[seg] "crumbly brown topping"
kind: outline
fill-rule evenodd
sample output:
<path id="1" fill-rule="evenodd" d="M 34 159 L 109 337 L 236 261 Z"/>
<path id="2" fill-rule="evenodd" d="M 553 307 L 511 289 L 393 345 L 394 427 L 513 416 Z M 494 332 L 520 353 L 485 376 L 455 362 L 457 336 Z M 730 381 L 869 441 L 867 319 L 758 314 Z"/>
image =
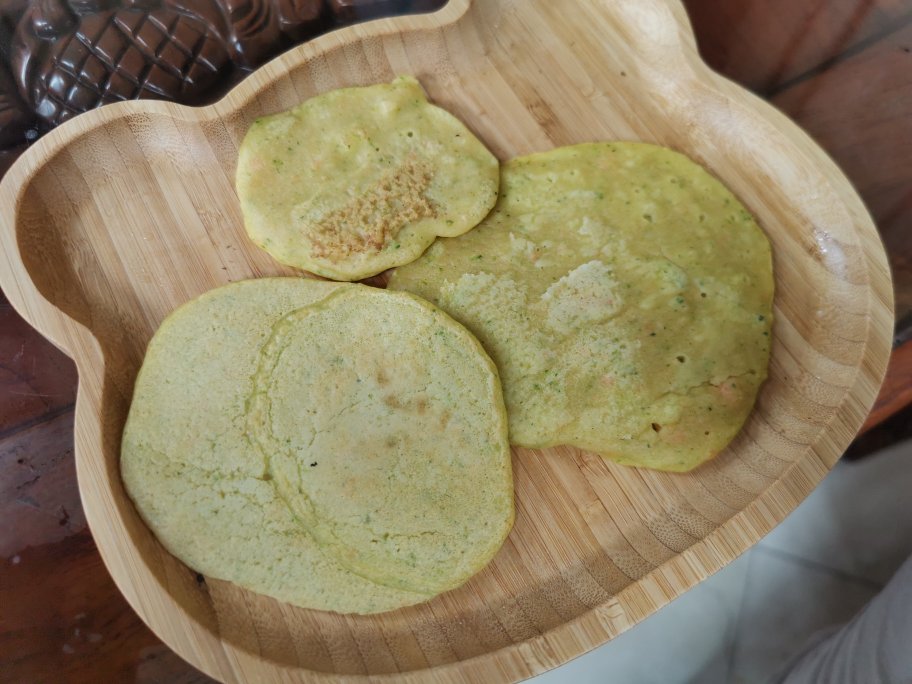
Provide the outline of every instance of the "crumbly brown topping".
<path id="1" fill-rule="evenodd" d="M 378 252 L 385 248 L 401 229 L 410 223 L 437 215 L 437 208 L 425 194 L 433 176 L 431 165 L 425 161 L 409 159 L 381 179 L 369 190 L 338 209 L 333 210 L 313 226 L 310 238 L 313 256 L 337 261 L 356 253 Z"/>

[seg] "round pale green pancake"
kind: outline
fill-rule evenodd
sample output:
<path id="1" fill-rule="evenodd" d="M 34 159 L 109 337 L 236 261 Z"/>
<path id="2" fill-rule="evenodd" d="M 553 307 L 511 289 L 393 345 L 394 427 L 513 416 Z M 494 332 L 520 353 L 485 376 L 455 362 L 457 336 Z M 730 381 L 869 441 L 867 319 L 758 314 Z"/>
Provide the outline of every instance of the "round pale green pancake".
<path id="1" fill-rule="evenodd" d="M 413 311 L 412 299 L 390 294 L 380 302 L 367 287 L 289 278 L 271 278 L 236 283 L 209 292 L 178 309 L 166 319 L 150 343 L 136 385 L 122 444 L 121 472 L 127 490 L 147 524 L 169 551 L 197 571 L 300 606 L 341 612 L 374 613 L 428 600 L 430 592 L 381 585 L 344 567 L 333 548 L 324 548 L 279 493 L 268 458 L 251 432 L 251 408 L 262 383 L 257 373 L 264 359 L 264 347 L 278 339 L 284 329 L 296 335 L 301 331 L 291 322 L 310 308 L 319 310 L 344 290 L 345 298 L 357 301 L 362 290 L 382 315 L 394 316 L 399 307 Z M 454 552 L 473 556 L 483 564 L 494 552 L 487 549 L 505 538 L 512 520 L 511 476 L 508 462 L 502 401 L 493 369 L 470 335 L 444 315 L 428 307 L 422 311 L 448 334 L 463 335 L 478 377 L 485 376 L 484 386 L 463 388 L 490 399 L 486 423 L 463 426 L 477 443 L 492 453 L 455 455 L 454 460 L 473 461 L 470 469 L 498 483 L 501 505 L 499 518 L 481 517 L 463 509 L 462 525 L 490 528 L 484 559 L 475 548 L 464 546 L 483 535 L 467 536 Z M 367 488 L 419 488 L 427 467 L 423 462 L 417 467 L 375 484 L 366 472 L 354 471 Z M 326 452 L 304 459 L 330 469 L 344 461 L 352 467 L 370 455 Z M 330 385 L 302 388 L 317 405 L 343 399 Z M 372 334 L 362 340 L 347 339 L 339 352 L 360 355 L 360 350 L 387 344 Z M 285 348 L 281 366 L 290 373 L 301 373 L 299 366 L 316 361 L 305 349 L 295 364 L 293 349 Z M 425 457 L 451 458 L 445 442 Z M 340 421 L 332 429 L 359 431 L 363 426 Z M 375 443 L 371 456 L 384 458 L 389 446 Z M 436 539 L 428 539 L 428 555 L 440 554 Z M 292 424 L 282 424 L 289 439 L 297 437 Z M 274 401 L 276 413 L 296 409 Z M 493 444 L 483 442 L 486 428 Z M 428 411 L 440 408 L 429 400 Z M 465 568 L 466 577 L 479 567 Z M 494 458 L 495 444 L 503 450 Z"/>
<path id="2" fill-rule="evenodd" d="M 499 162 L 463 124 L 446 111 L 429 103 L 421 86 L 413 77 L 399 77 L 391 83 L 336 90 L 311 98 L 292 110 L 255 120 L 240 146 L 235 182 L 249 238 L 281 262 L 338 280 L 357 280 L 414 260 L 439 236 L 457 236 L 471 229 L 487 214 L 497 198 Z"/>
<path id="3" fill-rule="evenodd" d="M 492 558 L 512 525 L 512 480 L 506 419 L 498 377 L 493 364 L 470 333 L 436 308 L 412 295 L 354 286 L 334 294 L 319 305 L 295 311 L 276 324 L 262 351 L 248 418 L 249 433 L 256 439 L 278 490 L 315 538 L 349 569 L 380 584 L 431 594 L 458 586 Z"/>
<path id="4" fill-rule="evenodd" d="M 773 284 L 770 244 L 752 216 L 722 184 L 685 156 L 661 147 L 635 143 L 597 143 L 567 147 L 510 161 L 502 168 L 501 195 L 493 212 L 474 230 L 458 238 L 437 241 L 420 259 L 395 271 L 388 286 L 417 293 L 441 307 L 475 333 L 500 369 L 513 443 L 531 448 L 573 444 L 625 464 L 675 471 L 690 470 L 722 450 L 742 427 L 768 370 Z"/>

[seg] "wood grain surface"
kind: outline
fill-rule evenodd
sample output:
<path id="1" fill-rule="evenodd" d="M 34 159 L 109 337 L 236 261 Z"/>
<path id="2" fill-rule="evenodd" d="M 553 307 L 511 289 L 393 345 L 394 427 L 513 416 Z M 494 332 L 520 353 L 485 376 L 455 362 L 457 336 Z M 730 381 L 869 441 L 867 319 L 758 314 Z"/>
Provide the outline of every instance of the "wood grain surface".
<path id="1" fill-rule="evenodd" d="M 582 139 L 574 121 L 595 122 L 586 132 L 663 141 L 698 155 L 743 196 L 768 228 L 778 231 L 775 250 L 788 269 L 780 282 L 773 380 L 764 391 L 757 417 L 732 451 L 693 475 L 677 478 L 617 468 L 575 452 L 518 453 L 516 457 L 519 516 L 516 533 L 494 565 L 466 587 L 423 607 L 379 619 L 370 627 L 360 620 L 308 615 L 211 582 L 202 584 L 158 549 L 127 506 L 86 501 L 86 513 L 118 581 L 151 567 L 150 594 L 125 592 L 149 622 L 165 622 L 166 639 L 191 660 L 205 647 L 215 654 L 201 666 L 229 680 L 261 672 L 257 667 L 345 669 L 380 672 L 411 670 L 418 676 L 433 664 L 445 678 L 479 676 L 514 679 L 553 665 L 615 634 L 736 555 L 790 510 L 824 473 L 860 425 L 883 367 L 890 295 L 871 228 L 852 193 L 814 149 L 776 116 L 765 112 L 760 126 L 789 131 L 784 147 L 795 147 L 847 213 L 848 220 L 834 221 L 833 207 L 804 209 L 802 226 L 783 217 L 789 192 L 782 192 L 782 208 L 751 191 L 750 165 L 727 158 L 759 142 L 734 140 L 746 124 L 729 110 L 719 141 L 677 131 L 684 113 L 655 105 L 674 92 L 647 58 L 680 46 L 678 32 L 658 48 L 634 44 L 634 52 L 559 36 L 587 32 L 598 16 L 563 17 L 534 2 L 530 13 L 476 7 L 455 26 L 398 38 L 371 39 L 370 26 L 330 37 L 304 52 L 302 63 L 277 62 L 235 102 L 220 103 L 228 133 L 200 114 L 166 108 L 78 123 L 67 149 L 45 142 L 45 167 L 35 161 L 19 178 L 31 187 L 12 241 L 44 297 L 99 336 L 100 349 L 79 329 L 40 302 L 28 309 L 18 279 L 10 295 L 28 317 L 71 353 L 83 352 L 80 418 L 103 411 L 111 420 L 78 439 L 80 479 L 92 478 L 100 498 L 116 489 L 116 443 L 133 376 L 147 338 L 169 306 L 228 278 L 276 272 L 276 266 L 247 246 L 224 196 L 230 196 L 231 149 L 250 117 L 335 85 L 384 78 L 396 71 L 416 72 L 436 99 L 463 116 L 501 156 Z M 167 652 L 126 609 L 94 554 L 76 501 L 60 495 L 73 468 L 68 453 L 68 399 L 62 397 L 11 408 L 0 449 L 10 518 L 2 540 L 11 540 L 0 584 L 2 604 L 20 607 L 3 615 L 0 657 L 16 666 L 0 672 L 1 679 L 98 681 L 99 672 L 146 681 L 204 681 Z M 697 65 L 685 31 L 682 50 L 687 68 L 725 101 L 741 102 L 745 96 L 713 80 Z M 48 519 L 35 524 L 33 549 L 16 549 L 18 522 L 30 505 Z M 556 26 L 551 55 L 528 54 L 529 33 Z M 575 100 L 559 85 L 535 86 L 550 71 L 579 79 Z M 40 568 L 41 583 L 60 597 L 61 613 L 26 588 Z M 65 374 L 64 370 L 33 378 L 21 363 L 9 377 L 30 387 Z M 128 530 L 127 557 L 112 559 L 104 543 Z M 619 45 L 630 39 L 614 17 L 605 30 Z M 467 58 L 482 85 L 465 84 L 458 76 Z M 117 147 L 132 136 L 138 140 L 139 164 Z M 633 106 L 645 85 L 654 99 L 644 113 Z M 316 626 L 321 641 L 290 636 Z M 199 220 L 187 226 L 176 221 L 191 207 Z M 596 66 L 618 65 L 617 73 L 604 74 Z M 217 632 L 228 642 L 224 649 L 210 636 Z M 586 115 L 593 107 L 611 123 Z M 232 240 L 220 243 L 225 223 Z"/>

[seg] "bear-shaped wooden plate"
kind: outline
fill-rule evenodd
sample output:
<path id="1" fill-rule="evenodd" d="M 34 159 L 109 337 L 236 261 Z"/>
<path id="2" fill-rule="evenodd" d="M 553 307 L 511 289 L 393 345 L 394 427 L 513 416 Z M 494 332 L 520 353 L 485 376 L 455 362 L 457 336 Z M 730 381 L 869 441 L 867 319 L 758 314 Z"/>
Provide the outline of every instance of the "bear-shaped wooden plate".
<path id="1" fill-rule="evenodd" d="M 453 0 L 436 14 L 382 20 L 330 33 L 268 63 L 213 106 L 197 109 L 150 101 L 114 104 L 78 117 L 44 137 L 9 171 L 0 188 L 0 285 L 21 315 L 74 358 L 80 372 L 75 433 L 78 481 L 88 520 L 103 559 L 124 596 L 158 636 L 193 665 L 225 682 L 318 681 L 343 674 L 347 680 L 481 682 L 518 680 L 552 668 L 617 635 L 735 558 L 786 516 L 829 470 L 862 424 L 886 370 L 892 327 L 892 292 L 885 254 L 866 209 L 837 167 L 796 126 L 760 100 L 714 74 L 700 61 L 684 8 L 675 0 Z M 514 451 L 517 524 L 495 560 L 464 586 L 422 605 L 372 617 L 345 616 L 296 608 L 194 573 L 163 550 L 135 512 L 118 476 L 119 443 L 136 373 L 149 338 L 167 313 L 189 299 L 232 280 L 291 273 L 246 239 L 233 183 L 238 144 L 252 121 L 333 88 L 389 81 L 397 74 L 414 74 L 433 100 L 461 118 L 501 159 L 588 140 L 642 140 L 670 146 L 700 162 L 732 189 L 758 218 L 773 243 L 777 293 L 771 375 L 744 430 L 725 452 L 693 473 L 674 475 L 621 467 L 572 448 Z"/>

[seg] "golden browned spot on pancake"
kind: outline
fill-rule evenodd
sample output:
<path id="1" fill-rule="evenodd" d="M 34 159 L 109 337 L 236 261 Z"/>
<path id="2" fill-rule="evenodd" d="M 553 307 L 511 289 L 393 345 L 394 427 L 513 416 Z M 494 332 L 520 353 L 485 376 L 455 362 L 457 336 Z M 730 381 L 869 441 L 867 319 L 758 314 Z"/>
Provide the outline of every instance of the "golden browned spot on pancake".
<path id="1" fill-rule="evenodd" d="M 418 220 L 438 216 L 434 202 L 427 197 L 426 192 L 433 178 L 433 170 L 431 164 L 423 160 L 409 159 L 398 168 L 384 176 L 367 192 L 356 197 L 343 206 L 332 211 L 316 223 L 309 231 L 313 256 L 338 261 L 356 253 L 381 252 L 403 227 Z"/>

